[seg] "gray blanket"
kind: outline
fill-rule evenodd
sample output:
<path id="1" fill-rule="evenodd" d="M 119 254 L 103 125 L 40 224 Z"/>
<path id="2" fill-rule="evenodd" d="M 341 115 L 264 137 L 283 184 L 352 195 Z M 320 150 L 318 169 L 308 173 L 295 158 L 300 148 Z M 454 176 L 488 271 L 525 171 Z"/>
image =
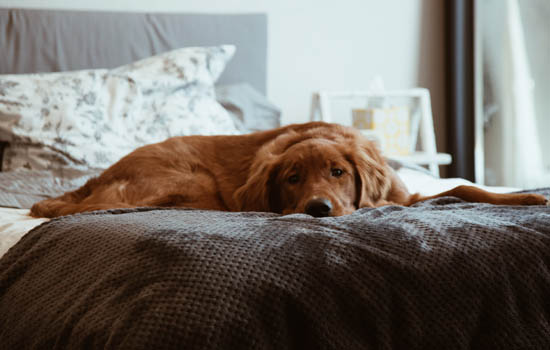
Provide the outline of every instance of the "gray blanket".
<path id="1" fill-rule="evenodd" d="M 267 213 L 233 213 L 195 210 L 149 208 L 88 213 L 55 219 L 31 231 L 0 260 L 0 349 L 550 349 L 550 207 L 515 207 L 465 203 L 449 197 L 422 203 L 410 208 L 391 206 L 374 209 L 364 208 L 349 216 L 316 219 L 306 215 L 281 216 Z M 550 189 L 537 191 L 550 196 Z"/>
<path id="2" fill-rule="evenodd" d="M 0 207 L 25 208 L 30 208 L 35 203 L 44 199 L 58 196 L 68 191 L 74 190 L 85 184 L 89 178 L 99 175 L 100 171 L 91 170 L 82 172 L 75 170 L 70 174 L 62 178 L 55 176 L 51 171 L 37 171 L 29 170 L 27 171 L 22 171 L 0 172 Z"/>

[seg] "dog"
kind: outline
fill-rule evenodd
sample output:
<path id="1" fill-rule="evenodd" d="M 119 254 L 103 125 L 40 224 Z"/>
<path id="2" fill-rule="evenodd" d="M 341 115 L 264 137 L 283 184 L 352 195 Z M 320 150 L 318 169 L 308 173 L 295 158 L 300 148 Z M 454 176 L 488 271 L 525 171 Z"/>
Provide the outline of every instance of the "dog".
<path id="1" fill-rule="evenodd" d="M 132 152 L 78 189 L 55 198 L 43 200 L 31 206 L 31 215 L 35 217 L 53 217 L 103 209 L 143 207 L 183 207 L 227 211 L 259 211 L 283 214 L 304 213 L 317 217 L 349 215 L 359 208 L 392 205 L 408 206 L 423 200 L 446 196 L 453 196 L 471 202 L 511 205 L 544 205 L 548 203 L 544 196 L 536 194 L 495 194 L 470 186 L 461 186 L 434 196 L 411 195 L 395 172 L 390 168 L 374 144 L 354 128 L 320 122 L 295 124 L 271 130 L 236 136 L 189 136 L 173 137 L 162 142 L 141 147 Z"/>

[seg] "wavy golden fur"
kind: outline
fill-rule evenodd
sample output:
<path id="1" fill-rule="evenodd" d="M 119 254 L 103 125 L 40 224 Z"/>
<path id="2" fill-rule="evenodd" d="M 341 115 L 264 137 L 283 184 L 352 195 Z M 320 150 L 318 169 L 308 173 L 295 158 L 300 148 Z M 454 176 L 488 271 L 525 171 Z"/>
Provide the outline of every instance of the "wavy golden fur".
<path id="1" fill-rule="evenodd" d="M 82 187 L 59 197 L 38 202 L 31 208 L 31 215 L 37 217 L 54 217 L 93 210 L 147 206 L 180 207 L 229 211 L 266 211 L 284 214 L 295 213 L 306 213 L 316 216 L 336 216 L 349 214 L 361 207 L 375 207 L 389 204 L 410 205 L 421 200 L 449 195 L 456 196 L 468 201 L 518 205 L 539 205 L 547 202 L 545 197 L 534 194 L 494 194 L 469 186 L 462 186 L 435 196 L 427 197 L 409 194 L 403 184 L 371 142 L 353 128 L 319 122 L 285 126 L 272 130 L 237 136 L 196 136 L 174 137 L 163 142 L 138 148 L 104 171 L 99 177 L 91 179 Z"/>

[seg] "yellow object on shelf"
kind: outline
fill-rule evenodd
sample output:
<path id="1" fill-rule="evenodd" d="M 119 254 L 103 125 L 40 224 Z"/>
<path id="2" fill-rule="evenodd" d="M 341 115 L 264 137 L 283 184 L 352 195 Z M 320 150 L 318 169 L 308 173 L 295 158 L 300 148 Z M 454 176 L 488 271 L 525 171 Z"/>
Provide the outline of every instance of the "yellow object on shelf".
<path id="1" fill-rule="evenodd" d="M 353 126 L 362 130 L 372 130 L 379 136 L 380 142 L 380 147 L 383 153 L 387 155 L 407 155 L 411 153 L 410 136 L 410 111 L 408 107 L 404 107 L 396 106 L 397 107 L 379 108 L 353 109 L 352 112 Z"/>

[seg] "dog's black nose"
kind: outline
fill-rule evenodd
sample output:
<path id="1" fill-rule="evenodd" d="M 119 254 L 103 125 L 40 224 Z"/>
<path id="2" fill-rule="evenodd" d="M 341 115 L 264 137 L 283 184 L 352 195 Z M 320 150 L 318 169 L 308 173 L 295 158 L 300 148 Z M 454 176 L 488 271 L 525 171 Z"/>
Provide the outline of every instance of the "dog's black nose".
<path id="1" fill-rule="evenodd" d="M 332 203 L 328 199 L 322 198 L 316 198 L 318 199 L 313 199 L 308 202 L 305 209 L 306 214 L 311 215 L 315 217 L 325 217 L 330 215 L 332 208 Z"/>

